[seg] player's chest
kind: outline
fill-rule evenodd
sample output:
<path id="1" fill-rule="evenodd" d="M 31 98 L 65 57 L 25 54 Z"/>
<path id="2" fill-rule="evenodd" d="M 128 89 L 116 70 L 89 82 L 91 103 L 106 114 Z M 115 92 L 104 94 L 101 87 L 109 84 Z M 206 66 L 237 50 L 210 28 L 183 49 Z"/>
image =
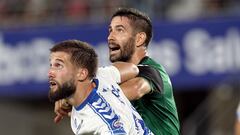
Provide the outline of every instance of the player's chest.
<path id="1" fill-rule="evenodd" d="M 100 129 L 98 128 L 104 126 L 104 124 L 102 120 L 96 114 L 92 109 L 85 109 L 78 112 L 72 112 L 71 121 L 71 125 L 72 129 L 75 134 L 92 133 L 96 132 L 96 131 Z"/>

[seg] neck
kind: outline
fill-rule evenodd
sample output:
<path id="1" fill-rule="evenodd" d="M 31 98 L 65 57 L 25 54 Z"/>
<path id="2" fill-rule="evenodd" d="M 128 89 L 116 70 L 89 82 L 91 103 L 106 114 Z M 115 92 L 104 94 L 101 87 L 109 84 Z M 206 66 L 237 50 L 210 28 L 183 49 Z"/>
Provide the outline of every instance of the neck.
<path id="1" fill-rule="evenodd" d="M 89 80 L 82 82 L 78 82 L 77 86 L 76 91 L 73 96 L 68 99 L 69 104 L 70 104 L 76 107 L 80 105 L 85 101 L 92 91 L 95 86 L 95 84 Z"/>
<path id="2" fill-rule="evenodd" d="M 146 47 L 142 46 L 140 47 L 134 48 L 136 49 L 132 57 L 128 62 L 132 63 L 136 65 L 138 65 L 141 60 L 146 56 L 147 56 L 147 52 Z"/>

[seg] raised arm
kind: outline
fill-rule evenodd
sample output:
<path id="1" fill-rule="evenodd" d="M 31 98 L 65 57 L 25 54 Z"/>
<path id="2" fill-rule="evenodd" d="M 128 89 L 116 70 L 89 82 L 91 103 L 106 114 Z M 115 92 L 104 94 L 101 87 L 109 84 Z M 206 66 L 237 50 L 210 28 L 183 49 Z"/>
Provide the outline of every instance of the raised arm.
<path id="1" fill-rule="evenodd" d="M 151 67 L 147 66 L 138 66 L 139 72 L 138 76 L 125 82 L 120 85 L 126 97 L 130 100 L 136 100 L 140 98 L 146 94 L 152 92 L 150 91 L 155 91 L 162 92 L 163 90 L 163 81 L 159 71 Z"/>
<path id="2" fill-rule="evenodd" d="M 122 88 L 123 92 L 127 98 L 131 101 L 132 100 L 136 100 L 140 98 L 151 91 L 151 88 L 148 82 L 148 81 L 141 77 L 138 77 L 131 79 L 121 84 L 120 87 Z"/>

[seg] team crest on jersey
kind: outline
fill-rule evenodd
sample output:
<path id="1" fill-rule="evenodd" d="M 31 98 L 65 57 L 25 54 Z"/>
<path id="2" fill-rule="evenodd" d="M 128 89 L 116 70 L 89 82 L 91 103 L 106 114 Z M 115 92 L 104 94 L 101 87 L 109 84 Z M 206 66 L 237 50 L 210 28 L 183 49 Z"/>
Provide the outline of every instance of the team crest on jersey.
<path id="1" fill-rule="evenodd" d="M 121 120 L 118 119 L 114 121 L 113 120 L 113 125 L 111 125 L 115 128 L 118 128 L 123 126 L 123 123 L 119 121 Z"/>

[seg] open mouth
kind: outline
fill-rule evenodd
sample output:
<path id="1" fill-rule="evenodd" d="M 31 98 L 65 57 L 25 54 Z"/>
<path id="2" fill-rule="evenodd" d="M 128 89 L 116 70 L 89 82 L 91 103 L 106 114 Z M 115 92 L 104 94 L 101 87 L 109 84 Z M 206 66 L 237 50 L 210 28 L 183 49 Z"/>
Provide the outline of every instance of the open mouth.
<path id="1" fill-rule="evenodd" d="M 55 87 L 57 84 L 55 81 L 49 81 L 49 84 L 51 89 Z"/>
<path id="2" fill-rule="evenodd" d="M 111 54 L 112 53 L 116 52 L 120 50 L 120 46 L 116 44 L 109 44 L 109 49 Z"/>
<path id="3" fill-rule="evenodd" d="M 110 48 L 111 51 L 115 51 L 120 50 L 120 47 L 114 47 Z"/>

